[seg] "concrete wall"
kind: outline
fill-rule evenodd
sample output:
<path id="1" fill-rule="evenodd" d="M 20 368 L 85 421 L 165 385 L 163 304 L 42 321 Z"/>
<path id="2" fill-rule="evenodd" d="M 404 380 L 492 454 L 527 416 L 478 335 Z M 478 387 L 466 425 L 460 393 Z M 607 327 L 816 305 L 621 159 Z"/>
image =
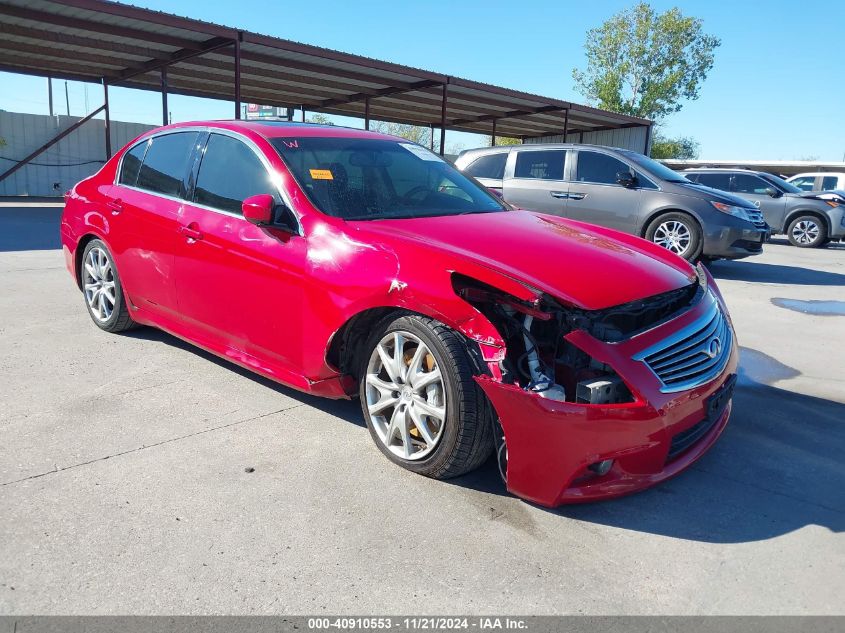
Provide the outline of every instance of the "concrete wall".
<path id="1" fill-rule="evenodd" d="M 594 132 L 584 132 L 583 136 L 578 132 L 569 133 L 564 139 L 564 134 L 547 136 L 536 138 L 526 139 L 525 143 L 557 143 L 562 142 L 591 144 L 622 148 L 646 154 L 645 149 L 647 133 L 647 127 L 632 127 Z"/>
<path id="2" fill-rule="evenodd" d="M 93 174 L 104 164 L 106 157 L 103 119 L 92 119 L 0 183 L 0 196 L 60 196 L 77 182 Z M 58 134 L 78 121 L 81 117 L 55 116 L 7 112 L 0 112 L 0 138 L 4 138 L 6 145 L 0 148 L 0 173 L 4 172 L 20 160 Z M 111 121 L 111 143 L 113 151 L 119 149 L 132 139 L 155 126 L 124 122 Z"/>

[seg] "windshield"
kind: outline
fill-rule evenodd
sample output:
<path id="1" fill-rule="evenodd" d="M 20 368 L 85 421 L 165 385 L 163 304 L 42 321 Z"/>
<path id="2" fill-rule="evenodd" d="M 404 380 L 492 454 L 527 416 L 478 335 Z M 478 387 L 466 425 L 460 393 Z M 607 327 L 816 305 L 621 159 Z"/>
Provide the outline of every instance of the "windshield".
<path id="1" fill-rule="evenodd" d="M 311 201 L 321 212 L 348 220 L 371 220 L 391 218 L 409 218 L 504 211 L 506 207 L 491 193 L 430 151 L 413 143 L 389 140 L 333 137 L 286 137 L 269 139 Z"/>
<path id="2" fill-rule="evenodd" d="M 803 193 L 803 190 L 779 177 L 768 173 L 760 173 L 760 176 L 767 180 L 783 191 L 790 193 Z"/>
<path id="3" fill-rule="evenodd" d="M 655 160 L 636 152 L 628 151 L 621 152 L 630 160 L 638 165 L 658 178 L 670 182 L 675 182 L 686 183 L 690 182 L 681 174 L 667 167 L 663 164 Z"/>

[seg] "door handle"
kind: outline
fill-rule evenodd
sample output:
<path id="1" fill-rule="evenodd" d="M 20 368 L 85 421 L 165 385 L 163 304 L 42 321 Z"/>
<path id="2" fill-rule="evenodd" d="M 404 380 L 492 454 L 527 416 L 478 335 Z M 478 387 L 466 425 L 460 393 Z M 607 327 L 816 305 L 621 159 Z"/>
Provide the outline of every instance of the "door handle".
<path id="1" fill-rule="evenodd" d="M 199 230 L 192 228 L 189 226 L 179 226 L 179 232 L 187 238 L 195 240 L 200 240 L 203 238 L 203 234 Z"/>
<path id="2" fill-rule="evenodd" d="M 565 199 L 569 198 L 569 194 L 567 192 L 559 191 L 551 191 L 550 194 L 552 197 L 560 199 Z"/>
<path id="3" fill-rule="evenodd" d="M 111 200 L 107 201 L 106 205 L 111 211 L 112 215 L 118 215 L 123 209 L 123 205 L 121 199 Z"/>
<path id="4" fill-rule="evenodd" d="M 568 196 L 569 199 L 577 200 L 581 200 L 585 198 L 587 194 L 583 193 L 569 193 Z"/>

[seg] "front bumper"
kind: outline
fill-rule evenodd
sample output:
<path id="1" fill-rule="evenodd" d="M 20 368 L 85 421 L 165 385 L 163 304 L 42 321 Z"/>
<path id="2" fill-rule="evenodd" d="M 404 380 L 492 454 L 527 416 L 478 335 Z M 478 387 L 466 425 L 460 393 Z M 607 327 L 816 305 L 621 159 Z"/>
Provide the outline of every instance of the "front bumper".
<path id="1" fill-rule="evenodd" d="M 706 420 L 708 399 L 736 373 L 738 354 L 734 336 L 728 362 L 720 374 L 709 382 L 689 390 L 675 393 L 662 393 L 660 381 L 645 364 L 632 358 L 638 352 L 651 346 L 691 323 L 701 314 L 703 301 L 682 316 L 621 343 L 611 344 L 600 342 L 582 331 L 571 332 L 566 338 L 598 360 L 612 366 L 631 389 L 636 401 L 628 404 L 588 405 L 548 400 L 514 385 L 504 384 L 484 375 L 476 378 L 495 408 L 505 434 L 508 454 L 507 487 L 513 494 L 545 506 L 591 501 L 619 496 L 648 488 L 677 474 L 692 464 L 713 445 L 727 424 L 731 409 L 730 403 L 694 443 L 676 456 L 669 458 L 673 438 Z M 597 475 L 588 469 L 588 465 L 605 460 L 615 460 L 612 469 L 604 475 Z"/>
<path id="2" fill-rule="evenodd" d="M 721 225 L 713 227 L 706 231 L 704 236 L 703 253 L 706 256 L 730 259 L 738 259 L 762 253 L 764 244 L 770 236 L 770 231 L 768 227 L 759 228 L 749 223 L 737 221 L 738 226 Z"/>

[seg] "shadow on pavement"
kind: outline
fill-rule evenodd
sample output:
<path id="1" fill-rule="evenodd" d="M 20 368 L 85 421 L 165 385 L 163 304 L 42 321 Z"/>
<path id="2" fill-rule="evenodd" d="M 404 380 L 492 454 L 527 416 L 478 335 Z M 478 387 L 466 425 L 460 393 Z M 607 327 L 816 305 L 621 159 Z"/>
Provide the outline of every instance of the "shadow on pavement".
<path id="1" fill-rule="evenodd" d="M 735 543 L 764 540 L 816 524 L 838 533 L 845 530 L 845 471 L 841 462 L 845 449 L 845 404 L 787 391 L 765 384 L 795 375 L 795 371 L 755 350 L 744 350 L 731 421 L 720 440 L 710 452 L 685 473 L 648 491 L 619 499 L 584 505 L 565 506 L 549 511 L 563 517 L 621 528 L 704 542 Z M 160 342 L 189 351 L 271 389 L 365 429 L 358 402 L 313 397 L 275 383 L 168 334 L 152 328 L 141 328 L 125 335 Z M 479 470 L 443 483 L 498 496 L 506 503 L 522 503 L 508 494 L 500 480 L 495 460 L 491 458 Z"/>
<path id="2" fill-rule="evenodd" d="M 62 207 L 1 207 L 0 212 L 0 252 L 35 250 L 52 250 L 61 248 L 60 233 L 60 219 L 62 211 Z"/>
<path id="3" fill-rule="evenodd" d="M 708 268 L 716 279 L 769 283 L 800 285 L 833 286 L 845 286 L 845 275 L 836 273 L 786 265 L 759 263 L 752 260 L 738 260 L 731 261 L 721 260 L 710 264 Z"/>

